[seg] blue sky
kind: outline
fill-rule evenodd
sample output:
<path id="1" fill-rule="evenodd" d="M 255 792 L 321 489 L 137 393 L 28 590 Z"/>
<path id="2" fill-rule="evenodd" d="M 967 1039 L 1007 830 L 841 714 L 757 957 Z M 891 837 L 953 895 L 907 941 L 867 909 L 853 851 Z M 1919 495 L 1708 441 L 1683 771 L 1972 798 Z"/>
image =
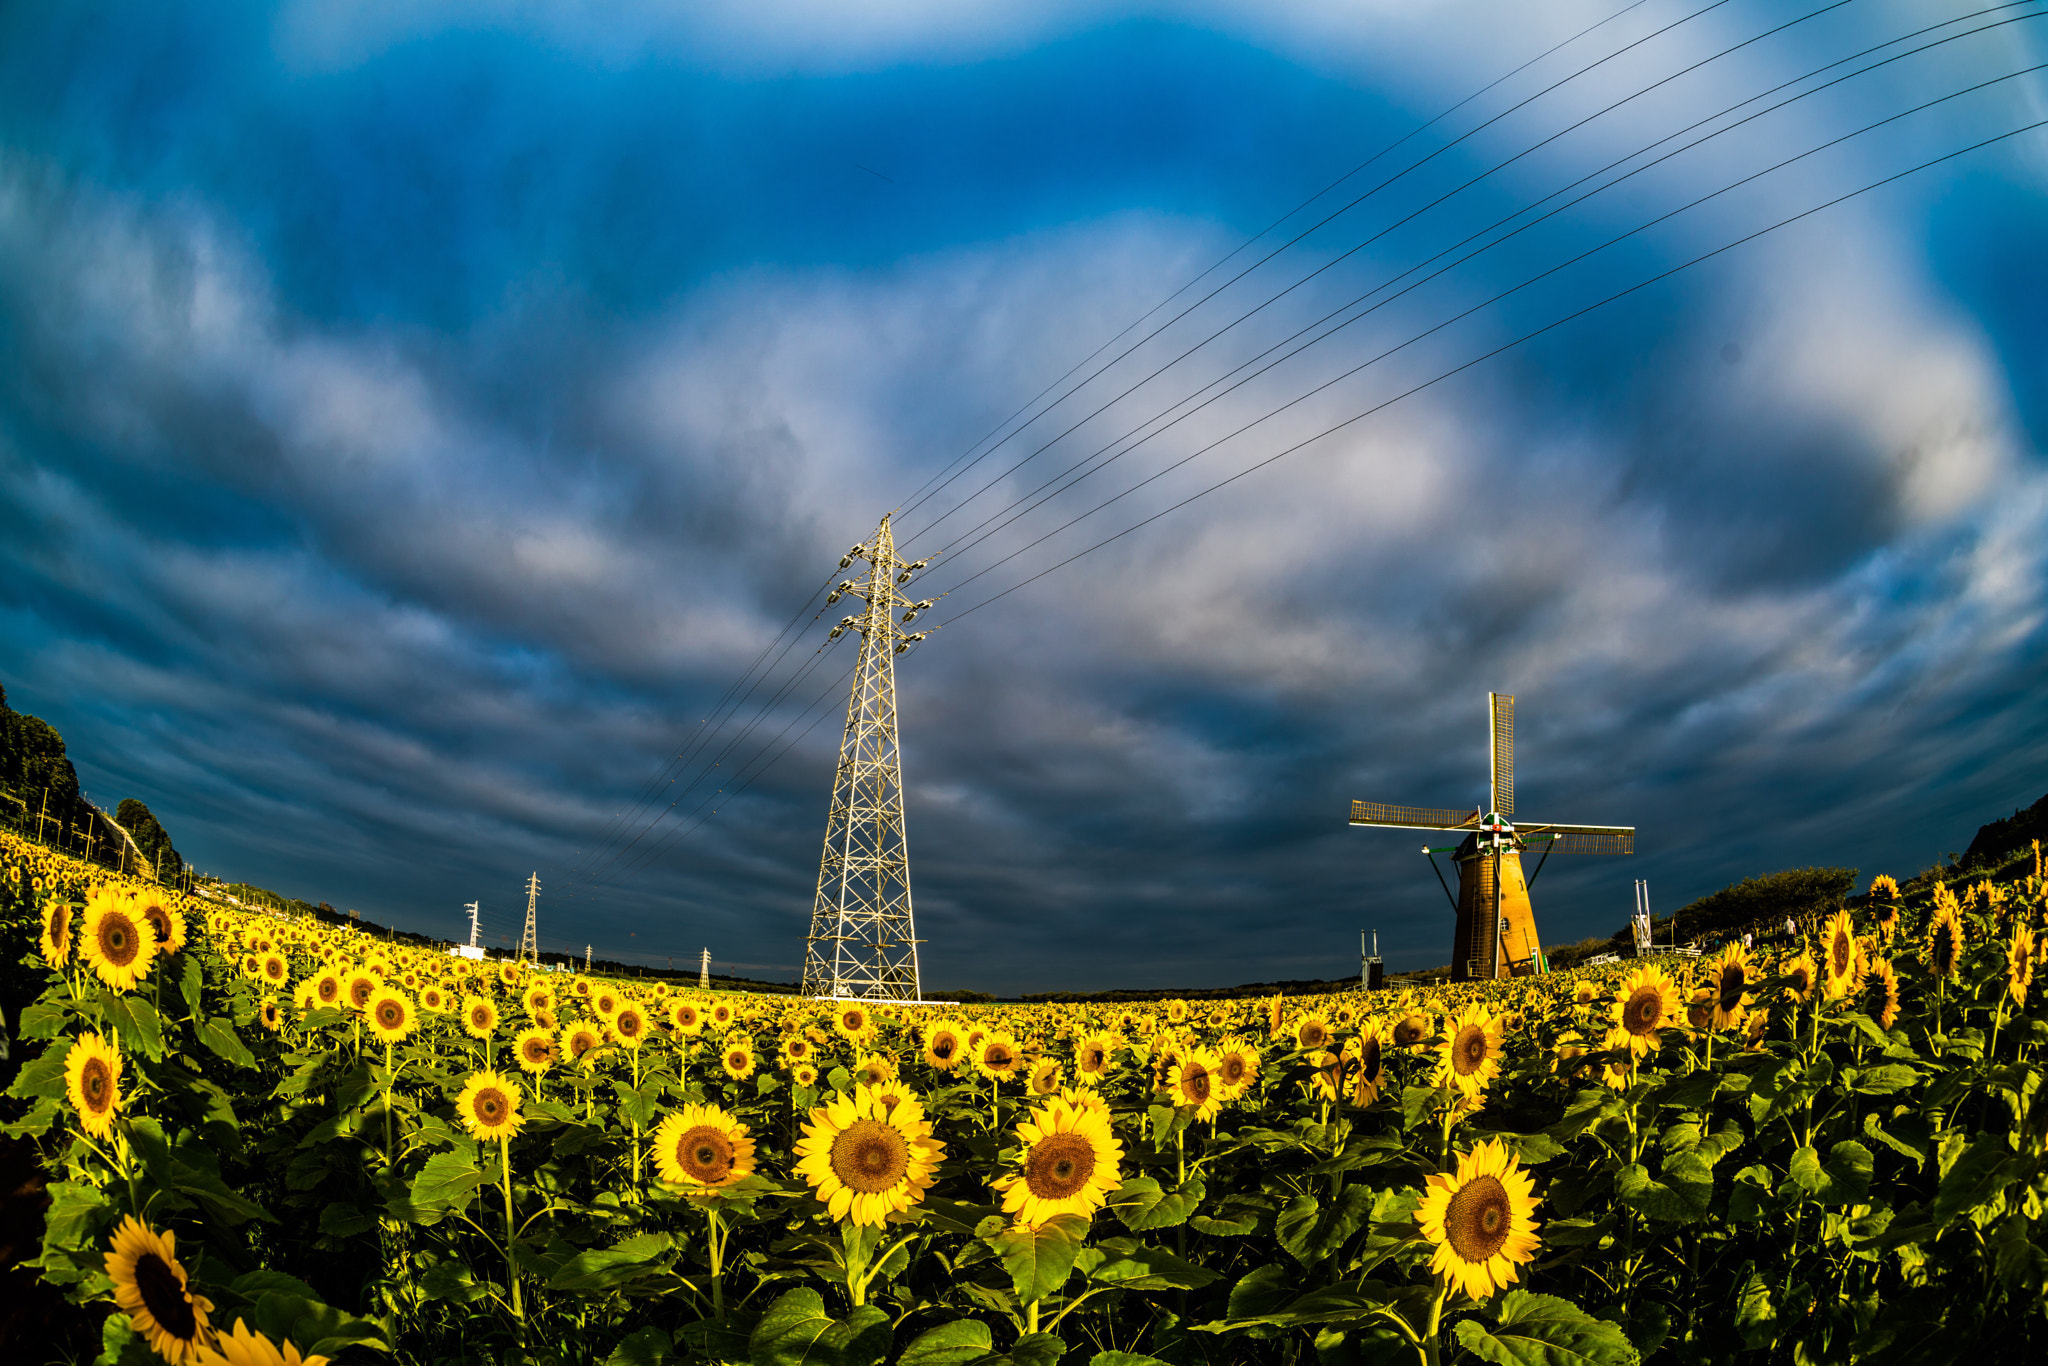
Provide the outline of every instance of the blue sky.
<path id="1" fill-rule="evenodd" d="M 929 984 L 999 990 L 1227 983 L 1342 972 L 1358 929 L 1376 927 L 1397 968 L 1445 961 L 1449 915 L 1409 836 L 1347 829 L 1352 797 L 1458 806 L 1484 791 L 1486 691 L 1520 696 L 1522 810 L 1640 827 L 1637 856 L 1548 868 L 1537 915 L 1553 942 L 1615 928 L 1642 877 L 1662 910 L 1752 873 L 1821 862 L 1911 873 L 2048 788 L 2042 684 L 2048 365 L 2048 129 L 2003 136 L 2048 117 L 2048 3 L 1591 3 L 674 5 L 48 5 L 0 14 L 0 674 L 12 703 L 59 726 L 97 800 L 145 799 L 200 866 L 451 936 L 473 898 L 499 933 L 516 933 L 525 874 L 540 870 L 544 942 L 775 967 L 799 962 L 838 724 L 834 654 L 727 761 L 785 729 L 801 743 L 649 858 L 591 872 L 588 852 L 836 563 L 892 507 L 924 554 L 1133 429 L 1152 438 L 934 567 L 948 617 L 1284 449 L 1299 450 L 953 623 L 901 662 L 910 842 Z M 922 506 L 912 494 L 1105 341 L 1148 339 Z M 1335 322 L 1347 325 L 1219 396 L 1221 388 Z M 1328 217 L 1155 336 L 1151 328 Z M 768 687 L 810 657 L 821 622 Z"/>

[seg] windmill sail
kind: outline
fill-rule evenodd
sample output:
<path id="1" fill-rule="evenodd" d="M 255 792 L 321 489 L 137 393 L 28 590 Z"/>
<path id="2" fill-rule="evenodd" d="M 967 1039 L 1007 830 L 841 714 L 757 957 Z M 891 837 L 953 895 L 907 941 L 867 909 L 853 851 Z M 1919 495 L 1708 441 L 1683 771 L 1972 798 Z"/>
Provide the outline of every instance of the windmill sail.
<path id="1" fill-rule="evenodd" d="M 1504 816 L 1512 815 L 1514 808 L 1514 695 L 1489 693 L 1491 732 L 1490 754 L 1492 810 Z"/>
<path id="2" fill-rule="evenodd" d="M 1449 830 L 1476 827 L 1480 813 L 1472 810 L 1431 809 L 1353 801 L 1350 824 L 1426 830 Z"/>

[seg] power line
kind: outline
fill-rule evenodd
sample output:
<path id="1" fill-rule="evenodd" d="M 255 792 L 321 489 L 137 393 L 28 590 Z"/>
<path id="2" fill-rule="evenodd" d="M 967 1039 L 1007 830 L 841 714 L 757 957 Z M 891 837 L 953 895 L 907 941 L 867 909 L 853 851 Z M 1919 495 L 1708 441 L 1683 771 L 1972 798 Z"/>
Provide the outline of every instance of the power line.
<path id="1" fill-rule="evenodd" d="M 1009 516 L 1002 523 L 968 541 L 965 537 L 959 538 L 955 542 L 949 543 L 940 553 L 956 554 L 983 542 L 1049 501 L 1256 378 L 1368 316 L 1382 307 L 1411 292 L 1422 285 L 1473 259 L 1529 229 L 1672 158 L 1682 154 L 1743 125 L 1807 97 L 1814 95 L 1886 65 L 1959 39 L 1981 33 L 2005 25 L 2045 16 L 2040 11 L 2028 15 L 2015 16 L 1928 43 L 1908 51 L 1889 57 L 1744 117 L 1714 132 L 1708 134 L 1621 175 L 1606 184 L 1587 192 L 1554 208 L 1447 265 L 1430 273 L 1383 299 L 1371 307 L 1322 333 L 1181 413 L 1160 427 L 1142 436 L 1137 435 L 1199 396 L 1206 390 L 1263 360 L 1271 354 L 1378 294 L 1419 269 L 1510 222 L 1515 218 L 1531 209 L 1669 141 L 1674 137 L 1682 137 L 1686 133 L 1694 130 L 1706 124 L 1714 121 L 1759 99 L 1768 98 L 1771 95 L 1842 64 L 1845 61 L 1851 61 L 1902 41 L 1919 36 L 1933 29 L 1988 13 L 2019 6 L 2014 4 L 1993 7 L 1992 9 L 1977 12 L 1975 15 L 1960 16 L 1958 19 L 1943 21 L 1943 23 L 1927 27 L 1874 46 L 1851 56 L 1836 60 L 1792 80 L 1728 106 L 1728 107 L 1645 146 L 1620 158 L 1599 169 L 1496 220 L 1463 240 L 1410 267 L 1391 277 L 1384 282 L 1340 306 L 1236 367 L 1219 378 L 1211 381 L 1183 397 L 1159 413 L 1104 444 L 1072 464 L 1055 476 L 1043 482 L 1036 488 L 1014 500 L 975 529 L 977 531 L 1021 506 L 1021 511 L 1016 511 L 1015 515 Z M 954 585 L 955 590 L 999 565 L 1024 552 L 1065 528 L 1065 524 L 1045 536 L 1043 536 Z M 1969 93 L 1970 90 L 1981 88 L 1981 84 L 1993 83 L 1992 82 L 1983 83 L 1935 100 L 1914 109 L 1906 111 L 1906 113 L 1916 112 L 1948 98 L 1954 98 L 1957 94 Z M 1259 419 L 1259 421 L 1264 421 L 1267 417 L 1271 417 L 1306 396 L 1304 394 Z M 1905 115 L 1897 115 L 1859 130 L 1859 134 Z M 1044 492 L 1062 480 L 1067 480 L 1069 475 L 1074 475 L 1076 470 L 1082 471 L 1080 474 L 1049 493 Z M 1631 233 L 1602 244 L 1602 246 L 1612 245 L 1613 242 L 1622 240 Z M 1126 441 L 1132 442 L 1122 450 L 1115 449 Z M 2033 0 L 2019 0 L 2019 4 L 2033 3 Z M 1652 220 L 1651 224 L 1643 225 L 1644 228 L 1662 220 Z M 1725 193 L 1733 185 L 1715 193 Z M 1127 493 L 1142 485 L 1134 485 Z M 2010 76 L 1997 78 L 1999 80 L 2010 79 Z M 1642 226 L 1631 232 L 1643 231 Z M 1093 463 L 1092 468 L 1085 468 Z M 1824 147 L 1813 151 L 1824 150 Z M 1705 201 L 1694 201 L 1695 204 Z M 1137 440 L 1131 441 L 1134 436 Z M 2024 72 L 2012 74 L 2025 74 Z M 1811 152 L 1802 155 L 1810 155 Z M 1768 168 L 1768 169 L 1777 169 L 1777 168 Z"/>
<path id="2" fill-rule="evenodd" d="M 1661 272 L 1500 345 L 1289 446 L 1217 482 L 946 619 L 949 625 L 1121 538 L 1400 401 L 1546 333 L 1663 280 L 1805 218 L 1942 163 L 2048 125 L 2045 118 L 1988 138 L 1896 173 L 1781 220 Z M 2040 64 L 1997 80 L 2048 68 L 2048 64 Z"/>

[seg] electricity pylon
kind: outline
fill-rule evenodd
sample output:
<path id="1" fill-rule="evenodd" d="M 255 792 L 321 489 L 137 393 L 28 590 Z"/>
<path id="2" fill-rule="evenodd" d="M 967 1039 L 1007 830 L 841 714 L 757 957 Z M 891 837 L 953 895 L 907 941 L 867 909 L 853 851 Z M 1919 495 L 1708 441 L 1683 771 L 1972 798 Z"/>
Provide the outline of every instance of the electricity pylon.
<path id="1" fill-rule="evenodd" d="M 897 559 L 888 515 L 873 537 L 841 558 L 841 569 L 862 558 L 870 565 L 863 580 L 839 583 L 827 602 L 848 594 L 867 602 L 864 613 L 842 619 L 831 636 L 855 629 L 862 636 L 829 812 L 801 988 L 806 996 L 888 1000 L 920 1000 L 921 988 L 908 866 L 899 755 L 894 657 L 927 634 L 902 630 L 933 602 L 908 602 L 898 590 L 929 562 L 904 565 Z"/>
<path id="2" fill-rule="evenodd" d="M 539 887 L 536 872 L 530 875 L 528 887 L 529 898 L 524 927 L 517 960 L 538 962 L 536 924 L 537 898 Z"/>

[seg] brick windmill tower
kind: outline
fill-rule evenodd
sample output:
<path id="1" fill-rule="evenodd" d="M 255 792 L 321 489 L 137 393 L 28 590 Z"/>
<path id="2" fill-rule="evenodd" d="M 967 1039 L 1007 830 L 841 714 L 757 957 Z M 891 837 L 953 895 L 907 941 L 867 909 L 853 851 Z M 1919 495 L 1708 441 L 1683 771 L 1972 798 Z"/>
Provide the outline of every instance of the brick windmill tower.
<path id="1" fill-rule="evenodd" d="M 1552 852 L 1622 855 L 1633 853 L 1634 827 L 1510 821 L 1514 811 L 1514 696 L 1490 692 L 1490 807 L 1466 812 L 1353 802 L 1350 824 L 1437 832 L 1468 831 L 1459 845 L 1422 849 L 1425 854 L 1450 853 L 1460 872 L 1451 972 L 1453 981 L 1490 980 L 1546 971 L 1528 890 Z M 1535 871 L 1525 877 L 1520 856 L 1525 850 L 1541 846 L 1542 854 Z"/>

